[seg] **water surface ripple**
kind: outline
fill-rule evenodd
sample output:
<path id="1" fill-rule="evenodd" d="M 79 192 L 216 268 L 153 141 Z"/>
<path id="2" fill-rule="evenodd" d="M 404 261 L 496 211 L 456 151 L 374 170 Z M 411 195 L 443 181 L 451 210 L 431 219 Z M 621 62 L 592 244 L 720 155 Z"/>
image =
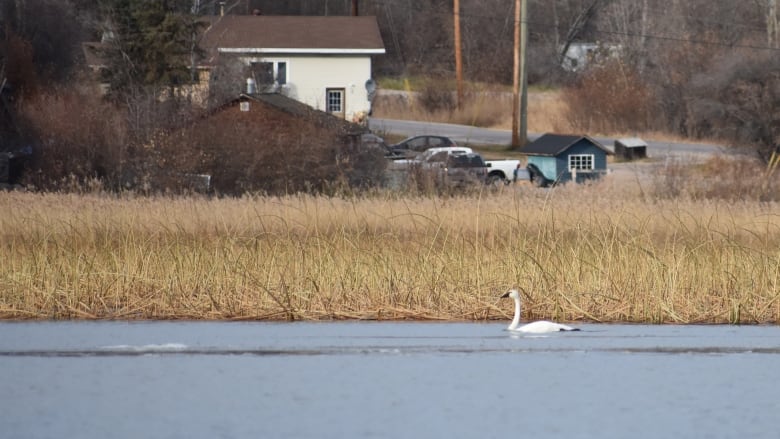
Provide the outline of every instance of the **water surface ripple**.
<path id="1" fill-rule="evenodd" d="M 319 323 L 191 322 L 0 322 L 0 436 L 12 438 L 157 438 L 364 438 L 430 437 L 467 438 L 543 437 L 548 438 L 777 438 L 780 388 L 776 378 L 780 365 L 780 328 L 773 326 L 698 326 L 582 325 L 582 332 L 523 337 L 503 331 L 507 323 L 323 322 Z"/>

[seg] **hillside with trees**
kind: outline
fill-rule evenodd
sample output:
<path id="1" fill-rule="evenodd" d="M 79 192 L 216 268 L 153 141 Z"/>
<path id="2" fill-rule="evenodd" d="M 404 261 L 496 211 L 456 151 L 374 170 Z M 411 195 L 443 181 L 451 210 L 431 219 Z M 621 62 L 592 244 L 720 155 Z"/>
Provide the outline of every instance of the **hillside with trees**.
<path id="1" fill-rule="evenodd" d="M 35 145 L 34 170 L 29 182 L 41 188 L 56 188 L 67 179 L 82 184 L 97 180 L 105 187 L 116 188 L 145 161 L 145 147 L 157 132 L 179 126 L 200 116 L 190 102 L 174 90 L 193 80 L 192 67 L 200 55 L 197 42 L 201 17 L 218 14 L 315 15 L 349 15 L 356 6 L 360 15 L 376 15 L 388 54 L 374 59 L 375 77 L 454 77 L 453 1 L 447 0 L 416 1 L 398 0 L 297 0 L 282 2 L 266 0 L 98 0 L 9 0 L 0 4 L 0 80 L 3 84 L 2 148 L 7 151 L 24 145 Z M 664 132 L 686 138 L 715 138 L 756 151 L 766 161 L 780 144 L 780 41 L 776 0 L 760 0 L 748 2 L 689 0 L 528 0 L 528 84 L 562 90 L 573 121 L 581 121 L 581 130 L 608 129 L 637 132 Z M 467 81 L 507 85 L 512 83 L 514 0 L 460 0 L 464 76 Z M 86 66 L 82 42 L 107 41 L 110 49 L 105 53 L 110 91 L 103 97 L 96 93 L 96 77 Z M 576 69 L 564 68 L 564 58 L 570 46 L 590 42 L 597 47 L 585 66 Z"/>

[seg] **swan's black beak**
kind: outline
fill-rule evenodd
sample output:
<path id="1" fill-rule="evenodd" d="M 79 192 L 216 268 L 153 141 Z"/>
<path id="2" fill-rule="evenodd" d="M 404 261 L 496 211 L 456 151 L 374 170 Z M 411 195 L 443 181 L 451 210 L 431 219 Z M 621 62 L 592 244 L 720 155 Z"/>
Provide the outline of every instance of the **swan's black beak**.
<path id="1" fill-rule="evenodd" d="M 510 293 L 510 291 L 507 291 L 507 292 L 503 294 L 503 295 L 499 297 L 501 298 L 508 298 Z"/>

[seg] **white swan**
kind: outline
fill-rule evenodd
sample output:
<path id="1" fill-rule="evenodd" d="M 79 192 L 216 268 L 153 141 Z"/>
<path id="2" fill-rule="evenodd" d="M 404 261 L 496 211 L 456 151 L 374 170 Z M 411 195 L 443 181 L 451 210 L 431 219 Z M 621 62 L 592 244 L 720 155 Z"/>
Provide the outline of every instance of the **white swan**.
<path id="1" fill-rule="evenodd" d="M 514 316 L 512 321 L 507 330 L 512 331 L 537 334 L 564 331 L 579 331 L 579 329 L 565 325 L 548 321 L 536 321 L 519 327 L 521 312 L 520 296 L 517 289 L 511 289 L 501 296 L 501 298 L 506 298 L 508 297 L 514 299 L 515 305 Z"/>

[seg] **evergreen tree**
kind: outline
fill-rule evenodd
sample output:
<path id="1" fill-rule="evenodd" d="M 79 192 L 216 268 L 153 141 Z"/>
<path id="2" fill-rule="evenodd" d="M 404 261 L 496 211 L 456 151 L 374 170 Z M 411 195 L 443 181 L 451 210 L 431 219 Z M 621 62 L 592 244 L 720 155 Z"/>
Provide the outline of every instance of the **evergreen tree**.
<path id="1" fill-rule="evenodd" d="M 107 23 L 103 38 L 108 45 L 104 54 L 107 64 L 106 75 L 113 95 L 122 95 L 137 87 L 167 88 L 172 93 L 175 87 L 193 81 L 191 66 L 201 54 L 196 42 L 202 23 L 191 12 L 191 4 L 189 0 L 101 0 L 101 8 Z"/>

